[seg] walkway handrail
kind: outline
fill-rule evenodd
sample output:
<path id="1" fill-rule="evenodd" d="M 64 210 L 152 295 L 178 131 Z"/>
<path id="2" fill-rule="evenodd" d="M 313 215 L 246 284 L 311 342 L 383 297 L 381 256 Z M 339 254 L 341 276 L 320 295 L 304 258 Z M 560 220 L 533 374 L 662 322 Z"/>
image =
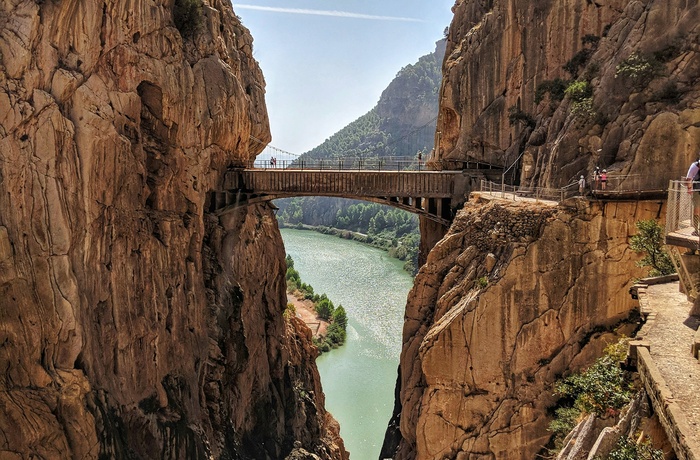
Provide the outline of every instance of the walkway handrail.
<path id="1" fill-rule="evenodd" d="M 667 208 L 665 235 L 667 237 L 671 234 L 683 235 L 691 237 L 693 232 L 697 230 L 697 223 L 693 222 L 695 208 L 692 197 L 692 189 L 689 190 L 689 182 L 685 179 L 681 180 L 673 180 L 669 181 Z"/>
<path id="2" fill-rule="evenodd" d="M 536 202 L 541 201 L 550 201 L 559 202 L 578 192 L 577 182 L 558 189 L 540 187 L 520 186 L 516 186 L 504 184 L 499 184 L 486 180 L 481 180 L 480 187 L 480 191 L 500 195 L 501 198 L 508 199 L 515 201 L 520 198 L 534 199 Z"/>
<path id="3" fill-rule="evenodd" d="M 414 156 L 388 156 L 386 157 L 347 157 L 316 159 L 306 159 L 302 158 L 290 160 L 271 159 L 251 161 L 244 165 L 248 169 L 300 170 L 355 170 L 398 171 L 421 171 L 426 170 L 425 159 Z M 494 168 L 492 164 L 473 162 L 465 163 L 469 169 L 478 169 L 489 170 Z"/>

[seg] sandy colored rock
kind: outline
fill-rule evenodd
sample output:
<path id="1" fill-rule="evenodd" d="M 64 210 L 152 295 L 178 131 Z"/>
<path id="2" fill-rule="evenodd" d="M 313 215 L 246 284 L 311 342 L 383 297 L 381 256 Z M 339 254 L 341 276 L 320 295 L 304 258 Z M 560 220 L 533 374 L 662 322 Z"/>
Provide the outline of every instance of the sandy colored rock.
<path id="1" fill-rule="evenodd" d="M 556 402 L 552 385 L 558 376 L 589 364 L 615 336 L 607 332 L 627 316 L 634 305 L 627 291 L 632 282 L 646 273 L 634 264 L 640 257 L 629 249 L 628 238 L 636 232 L 634 221 L 656 217 L 661 210 L 659 203 L 610 203 L 603 205 L 582 202 L 579 208 L 540 207 L 534 204 L 494 201 L 485 203 L 471 202 L 459 213 L 448 235 L 435 247 L 417 276 L 407 307 L 401 363 L 401 440 L 394 458 L 443 459 L 478 454 L 489 458 L 533 459 L 550 438 L 548 409 Z M 492 253 L 497 260 L 490 274 L 482 260 Z"/>
<path id="2" fill-rule="evenodd" d="M 0 382 L 0 454 L 52 458 L 284 458 L 298 441 L 306 451 L 325 459 L 346 458 L 336 424 L 325 411 L 308 328 L 298 321 L 285 322 L 284 255 L 272 209 L 262 204 L 220 221 L 207 213 L 208 193 L 218 187 L 228 166 L 253 159 L 270 138 L 261 71 L 252 56 L 252 39 L 226 1 L 203 1 L 200 24 L 190 36 L 174 26 L 173 2 L 136 2 L 3 2 L 0 9 Z"/>
<path id="3" fill-rule="evenodd" d="M 700 6 L 680 0 L 610 0 L 602 1 L 570 0 L 555 2 L 497 1 L 489 2 L 458 0 L 453 9 L 455 16 L 449 31 L 437 129 L 441 132 L 439 154 L 432 162 L 444 168 L 460 167 L 463 161 L 479 160 L 508 167 L 523 153 L 521 176 L 523 184 L 556 187 L 568 184 L 582 174 L 589 178 L 595 166 L 608 169 L 609 174 L 634 175 L 626 182 L 642 188 L 667 189 L 668 180 L 681 178 L 700 149 L 697 119 L 700 72 L 700 57 L 697 43 L 700 32 Z M 562 79 L 566 85 L 575 80 L 588 81 L 593 92 L 591 115 L 575 116 L 569 97 L 561 101 L 542 90 L 542 102 L 536 102 L 537 90 L 555 79 Z M 620 74 L 617 67 L 635 53 L 656 64 L 656 69 L 649 81 Z M 583 52 L 589 55 L 574 72 L 563 69 L 581 57 Z"/>

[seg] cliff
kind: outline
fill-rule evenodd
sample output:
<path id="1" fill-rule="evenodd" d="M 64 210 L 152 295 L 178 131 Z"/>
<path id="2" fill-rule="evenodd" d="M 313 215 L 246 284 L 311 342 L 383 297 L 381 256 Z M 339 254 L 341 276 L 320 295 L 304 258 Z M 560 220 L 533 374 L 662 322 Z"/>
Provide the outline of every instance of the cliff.
<path id="1" fill-rule="evenodd" d="M 662 210 L 659 203 L 586 204 L 577 200 L 569 207 L 548 207 L 532 203 L 484 202 L 470 201 L 458 215 L 446 237 L 437 244 L 417 276 L 407 304 L 400 378 L 400 440 L 393 458 L 404 459 L 482 458 L 533 459 L 548 441 L 548 411 L 556 402 L 552 385 L 557 377 L 592 361 L 606 343 L 612 341 L 618 324 L 627 319 L 633 304 L 627 290 L 630 279 L 644 275 L 634 264 L 639 257 L 627 247 L 636 220 L 656 218 Z M 630 328 L 621 331 L 630 335 Z"/>
<path id="2" fill-rule="evenodd" d="M 554 403 L 551 386 L 557 376 L 592 362 L 606 336 L 631 310 L 627 292 L 629 281 L 642 275 L 627 245 L 635 221 L 664 216 L 657 202 L 600 205 L 583 202 L 558 209 L 471 202 L 458 215 L 446 236 L 422 219 L 422 249 L 434 247 L 418 276 L 408 300 L 395 414 L 388 429 L 383 456 L 399 459 L 486 458 L 531 459 L 548 442 L 548 410 Z M 433 168 L 458 169 L 467 161 L 477 160 L 506 167 L 514 165 L 508 179 L 520 185 L 560 187 L 599 166 L 643 189 L 665 190 L 669 180 L 682 176 L 700 149 L 700 64 L 698 42 L 700 7 L 697 2 L 650 0 L 577 0 L 533 2 L 514 0 L 456 0 L 448 38 L 438 120 L 439 147 L 429 162 Z"/>
<path id="3" fill-rule="evenodd" d="M 207 193 L 217 187 L 228 164 L 252 159 L 261 147 L 250 138 L 270 141 L 262 75 L 252 55 L 252 39 L 225 0 L 136 2 L 12 1 L 0 5 L 0 365 L 0 458 L 97 458 L 285 458 L 292 450 L 325 458 L 345 457 L 335 422 L 325 410 L 308 329 L 297 320 L 285 321 L 284 255 L 274 216 L 267 206 L 256 206 L 221 221 L 205 214 Z"/>
<path id="4" fill-rule="evenodd" d="M 590 174 L 596 164 L 612 173 L 637 176 L 641 187 L 665 189 L 669 180 L 682 176 L 700 148 L 699 122 L 700 62 L 698 44 L 700 5 L 682 0 L 577 0 L 533 2 L 514 0 L 458 0 L 453 8 L 455 16 L 449 32 L 437 130 L 441 132 L 438 162 L 448 169 L 468 158 L 509 166 L 522 156 L 516 180 L 527 184 L 558 187 L 583 174 Z M 580 82 L 578 94 L 570 88 L 573 82 Z"/>

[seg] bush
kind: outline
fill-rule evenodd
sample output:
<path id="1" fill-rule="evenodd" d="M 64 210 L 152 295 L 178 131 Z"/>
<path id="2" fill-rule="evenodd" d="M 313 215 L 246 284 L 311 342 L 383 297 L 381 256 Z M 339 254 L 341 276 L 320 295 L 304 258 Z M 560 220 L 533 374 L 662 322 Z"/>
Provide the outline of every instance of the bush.
<path id="1" fill-rule="evenodd" d="M 676 271 L 668 254 L 663 247 L 664 241 L 663 228 L 653 219 L 649 219 L 636 222 L 638 233 L 631 237 L 629 246 L 634 251 L 638 253 L 643 253 L 646 255 L 636 264 L 641 267 L 650 267 L 649 276 L 661 276 L 671 274 Z"/>
<path id="2" fill-rule="evenodd" d="M 578 75 L 580 69 L 584 67 L 594 52 L 594 49 L 590 48 L 583 48 L 572 57 L 562 68 L 575 77 Z"/>
<path id="3" fill-rule="evenodd" d="M 544 99 L 544 95 L 548 93 L 550 94 L 550 99 L 554 101 L 560 101 L 564 98 L 567 85 L 566 81 L 559 78 L 552 80 L 545 80 L 537 86 L 535 93 L 535 103 L 538 104 Z"/>
<path id="4" fill-rule="evenodd" d="M 588 82 L 583 80 L 571 82 L 565 89 L 565 94 L 574 102 L 582 102 L 589 98 L 591 98 L 593 94 L 592 88 Z"/>
<path id="5" fill-rule="evenodd" d="M 622 370 L 619 365 L 626 353 L 626 339 L 611 345 L 606 348 L 603 356 L 599 358 L 585 371 L 579 374 L 574 374 L 559 382 L 555 386 L 556 393 L 563 397 L 574 401 L 572 406 L 583 414 L 594 414 L 601 416 L 616 414 L 631 398 L 633 389 L 628 377 Z"/>
<path id="6" fill-rule="evenodd" d="M 175 0 L 173 12 L 173 17 L 175 25 L 183 38 L 191 38 L 203 20 L 202 9 L 202 4 L 201 0 Z"/>
<path id="7" fill-rule="evenodd" d="M 573 430 L 581 417 L 581 411 L 575 407 L 560 407 L 555 410 L 555 419 L 550 422 L 548 430 L 554 434 L 554 443 L 555 449 L 560 450 L 563 446 L 563 441 L 571 430 Z"/>
<path id="8" fill-rule="evenodd" d="M 526 126 L 534 127 L 536 123 L 533 117 L 515 106 L 511 106 L 508 110 L 509 114 L 508 118 L 509 120 L 509 124 L 512 126 L 520 122 L 525 122 Z"/>
<path id="9" fill-rule="evenodd" d="M 645 87 L 655 78 L 661 74 L 662 64 L 653 56 L 648 56 L 635 52 L 616 66 L 616 77 L 622 77 L 631 79 L 634 83 L 638 90 Z"/>
<path id="10" fill-rule="evenodd" d="M 663 450 L 654 449 L 648 440 L 637 444 L 627 437 L 623 435 L 620 439 L 614 449 L 610 453 L 607 458 L 607 460 L 664 460 Z M 600 457 L 596 457 L 596 460 L 601 460 Z"/>

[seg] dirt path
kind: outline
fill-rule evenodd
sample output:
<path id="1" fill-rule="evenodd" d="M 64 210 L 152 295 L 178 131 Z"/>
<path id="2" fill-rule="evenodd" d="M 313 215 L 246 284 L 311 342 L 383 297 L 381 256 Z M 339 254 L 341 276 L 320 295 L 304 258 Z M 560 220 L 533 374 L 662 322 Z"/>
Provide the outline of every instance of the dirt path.
<path id="1" fill-rule="evenodd" d="M 304 321 L 311 330 L 314 337 L 324 336 L 329 323 L 317 317 L 316 313 L 313 307 L 313 304 L 310 300 L 300 299 L 293 294 L 287 293 L 287 301 L 295 306 L 296 312 L 296 316 Z"/>

